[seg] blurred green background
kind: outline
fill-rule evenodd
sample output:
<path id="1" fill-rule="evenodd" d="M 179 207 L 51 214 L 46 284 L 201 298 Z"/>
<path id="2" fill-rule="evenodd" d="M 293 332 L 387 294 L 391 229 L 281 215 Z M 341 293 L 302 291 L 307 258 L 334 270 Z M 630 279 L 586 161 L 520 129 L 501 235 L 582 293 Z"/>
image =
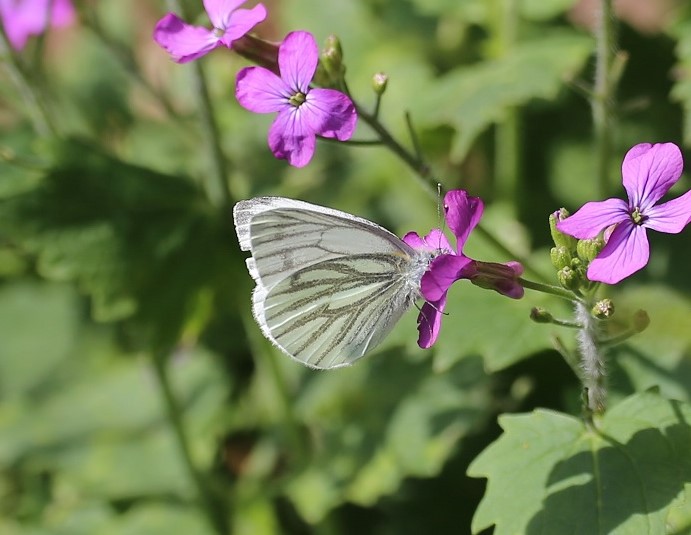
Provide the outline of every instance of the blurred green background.
<path id="1" fill-rule="evenodd" d="M 519 302 L 461 283 L 453 287 L 439 342 L 431 351 L 416 348 L 415 310 L 408 313 L 377 352 L 349 369 L 318 373 L 301 367 L 269 346 L 250 315 L 250 281 L 228 211 L 208 193 L 214 170 L 210 140 L 200 117 L 197 64 L 177 65 L 150 39 L 155 22 L 170 8 L 165 2 L 124 0 L 79 1 L 80 22 L 33 40 L 17 58 L 48 105 L 61 136 L 39 137 L 33 132 L 25 97 L 6 68 L 0 77 L 0 534 L 212 534 L 469 533 L 470 520 L 484 491 L 484 481 L 464 475 L 469 462 L 498 436 L 497 414 L 541 407 L 579 414 L 579 383 L 554 346 L 558 340 L 571 347 L 571 333 L 529 321 L 529 308 L 540 305 L 561 316 L 569 312 L 561 301 L 530 292 Z M 503 243 L 535 267 L 534 278 L 557 282 L 549 260 L 548 214 L 563 206 L 575 211 L 584 201 L 624 195 L 619 169 L 626 150 L 636 143 L 674 141 L 689 155 L 691 144 L 691 10 L 684 0 L 621 1 L 617 39 L 627 58 L 615 98 L 609 183 L 598 185 L 590 104 L 584 91 L 593 83 L 595 2 L 584 0 L 266 0 L 269 18 L 255 29 L 264 38 L 279 41 L 291 29 L 309 30 L 321 44 L 330 33 L 341 37 L 350 89 L 361 104 L 372 106 L 371 76 L 381 70 L 390 76 L 380 118 L 404 144 L 410 144 L 404 116 L 408 111 L 436 177 L 447 188 L 463 188 L 486 199 L 485 225 Z M 232 201 L 266 194 L 299 198 L 369 218 L 401 235 L 413 229 L 421 234 L 440 224 L 435 197 L 427 195 L 408 168 L 386 149 L 319 142 L 312 164 L 299 170 L 273 158 L 265 140 L 272 118 L 242 110 L 233 97 L 235 73 L 248 62 L 222 47 L 201 60 L 219 129 L 227 183 Z M 623 323 L 640 307 L 651 315 L 650 329 L 611 353 L 610 402 L 657 385 L 666 397 L 691 399 L 691 232 L 678 235 L 650 234 L 652 253 L 649 267 L 608 292 Z M 472 257 L 497 262 L 512 260 L 482 236 L 473 235 L 465 251 Z M 186 1 L 187 19 L 208 24 L 200 2 Z M 354 138 L 374 139 L 362 122 Z M 689 189 L 688 172 L 671 193 Z"/>

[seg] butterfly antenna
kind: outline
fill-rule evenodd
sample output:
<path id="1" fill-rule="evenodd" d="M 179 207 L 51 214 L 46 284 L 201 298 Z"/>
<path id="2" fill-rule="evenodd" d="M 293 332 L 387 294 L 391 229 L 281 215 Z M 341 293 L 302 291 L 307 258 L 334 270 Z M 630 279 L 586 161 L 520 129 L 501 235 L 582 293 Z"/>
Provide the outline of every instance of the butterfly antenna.
<path id="1" fill-rule="evenodd" d="M 451 315 L 447 312 L 440 310 L 432 303 L 428 301 L 424 301 L 428 304 L 435 310 L 441 314 L 445 316 Z M 426 317 L 424 319 L 428 319 L 424 313 L 422 308 L 415 302 L 415 306 L 420 313 L 421 314 Z"/>
<path id="2" fill-rule="evenodd" d="M 446 225 L 445 211 L 443 205 L 443 187 L 441 183 L 437 181 L 437 228 L 441 229 L 442 233 L 446 230 L 447 226 Z M 442 251 L 441 242 L 437 243 L 437 250 L 440 254 Z M 442 238 L 440 236 L 439 240 Z"/>

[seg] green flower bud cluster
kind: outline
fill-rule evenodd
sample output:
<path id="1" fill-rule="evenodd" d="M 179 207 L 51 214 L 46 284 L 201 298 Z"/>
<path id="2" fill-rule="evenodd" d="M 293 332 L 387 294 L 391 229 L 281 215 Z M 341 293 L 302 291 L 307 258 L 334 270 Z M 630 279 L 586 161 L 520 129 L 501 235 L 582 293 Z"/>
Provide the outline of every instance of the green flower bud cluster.
<path id="1" fill-rule="evenodd" d="M 557 223 L 570 215 L 566 209 L 562 208 L 549 216 L 549 222 L 551 235 L 555 245 L 550 252 L 551 263 L 558 270 L 557 275 L 560 284 L 567 289 L 576 290 L 589 287 L 592 283 L 588 280 L 586 274 L 588 265 L 599 253 L 604 245 L 603 239 L 599 237 L 592 239 L 579 240 L 571 236 L 561 233 L 557 228 Z"/>

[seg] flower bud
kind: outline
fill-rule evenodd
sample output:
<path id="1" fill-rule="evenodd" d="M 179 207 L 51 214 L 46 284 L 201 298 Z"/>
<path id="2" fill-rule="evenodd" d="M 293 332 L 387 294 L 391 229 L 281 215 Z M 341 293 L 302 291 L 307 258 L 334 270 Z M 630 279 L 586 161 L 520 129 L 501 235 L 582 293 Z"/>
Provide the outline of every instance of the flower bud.
<path id="1" fill-rule="evenodd" d="M 643 331 L 647 328 L 650 323 L 650 319 L 646 311 L 642 310 L 638 310 L 634 313 L 633 318 L 632 327 L 635 332 L 639 333 Z"/>
<path id="2" fill-rule="evenodd" d="M 558 270 L 571 265 L 572 258 L 570 253 L 567 247 L 563 246 L 554 246 L 550 251 L 550 255 L 551 261 L 554 267 Z"/>
<path id="3" fill-rule="evenodd" d="M 373 75 L 372 82 L 372 86 L 375 93 L 379 96 L 383 95 L 387 87 L 388 83 L 388 75 L 380 72 Z"/>
<path id="4" fill-rule="evenodd" d="M 578 272 L 567 266 L 558 271 L 557 276 L 559 282 L 563 287 L 571 290 L 575 290 L 579 288 L 581 283 L 581 278 L 578 273 Z"/>
<path id="5" fill-rule="evenodd" d="M 516 299 L 523 297 L 524 293 L 524 289 L 518 280 L 523 271 L 523 266 L 518 262 L 513 261 L 504 264 L 500 263 L 475 261 L 475 270 L 473 274 L 468 277 L 471 282 L 477 286 L 487 289 L 491 289 L 506 296 Z"/>
<path id="6" fill-rule="evenodd" d="M 252 34 L 247 34 L 232 42 L 233 51 L 239 55 L 253 62 L 270 70 L 276 74 L 280 73 L 278 65 L 278 53 L 279 45 L 259 38 Z"/>
<path id="7" fill-rule="evenodd" d="M 549 215 L 549 223 L 551 235 L 554 242 L 557 247 L 561 246 L 566 247 L 569 252 L 574 252 L 576 249 L 577 240 L 573 237 L 562 233 L 556 227 L 557 223 L 568 217 L 570 214 L 564 207 L 559 210 Z"/>
<path id="8" fill-rule="evenodd" d="M 611 317 L 614 313 L 614 305 L 610 299 L 602 299 L 595 304 L 591 310 L 593 316 L 599 319 L 607 319 Z"/>
<path id="9" fill-rule="evenodd" d="M 541 307 L 533 307 L 530 312 L 530 319 L 538 323 L 552 323 L 554 319 L 552 315 L 548 311 Z"/>
<path id="10" fill-rule="evenodd" d="M 585 263 L 592 261 L 600 252 L 604 246 L 604 240 L 597 236 L 596 238 L 579 240 L 577 244 L 577 254 Z"/>
<path id="11" fill-rule="evenodd" d="M 335 82 L 341 81 L 345 72 L 345 67 L 343 64 L 343 54 L 340 40 L 335 35 L 330 35 L 326 40 L 324 48 L 321 57 L 321 63 L 330 80 L 335 83 Z"/>

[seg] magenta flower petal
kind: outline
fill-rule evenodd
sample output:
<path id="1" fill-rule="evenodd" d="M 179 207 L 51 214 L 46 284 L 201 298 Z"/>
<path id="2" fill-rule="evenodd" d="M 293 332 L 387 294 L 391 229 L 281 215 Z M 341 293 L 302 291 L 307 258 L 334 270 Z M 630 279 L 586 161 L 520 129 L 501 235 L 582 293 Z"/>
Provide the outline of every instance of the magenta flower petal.
<path id="1" fill-rule="evenodd" d="M 629 219 L 616 226 L 604 248 L 596 258 L 590 262 L 587 273 L 588 279 L 611 284 L 615 284 L 644 267 L 649 259 L 649 246 L 645 228 L 635 224 Z"/>
<path id="2" fill-rule="evenodd" d="M 230 20 L 225 27 L 225 33 L 221 38 L 221 42 L 230 49 L 233 42 L 246 34 L 258 24 L 266 19 L 267 13 L 263 4 L 259 4 L 251 9 L 239 9 L 233 12 Z"/>
<path id="3" fill-rule="evenodd" d="M 236 9 L 247 0 L 204 0 L 203 2 L 205 10 L 214 28 L 225 29 L 230 25 L 231 16 Z"/>
<path id="4" fill-rule="evenodd" d="M 665 195 L 672 185 L 677 182 L 681 175 L 683 168 L 683 160 L 680 149 L 673 143 L 652 144 L 645 143 L 634 146 L 627 152 L 622 165 L 623 184 L 627 192 L 631 209 L 637 208 L 644 213 Z"/>
<path id="5" fill-rule="evenodd" d="M 330 89 L 311 88 L 310 84 L 318 64 L 318 49 L 313 36 L 306 32 L 291 32 L 279 47 L 278 58 L 280 77 L 263 68 L 256 67 L 243 69 L 238 75 L 236 85 L 236 95 L 240 104 L 252 111 L 261 113 L 279 112 L 269 131 L 269 146 L 277 158 L 285 158 L 292 165 L 301 167 L 309 163 L 314 153 L 317 135 L 342 140 L 349 139 L 356 128 L 357 116 L 355 107 L 346 94 Z"/>
<path id="6" fill-rule="evenodd" d="M 279 113 L 270 128 L 268 142 L 275 157 L 279 159 L 285 159 L 292 165 L 296 167 L 303 167 L 311 161 L 315 150 L 316 142 L 316 137 L 313 131 L 305 128 L 305 124 L 300 119 L 299 108 L 293 108 Z"/>
<path id="7" fill-rule="evenodd" d="M 444 207 L 447 224 L 457 238 L 457 249 L 460 253 L 470 233 L 478 223 L 483 214 L 484 206 L 480 198 L 469 196 L 465 190 L 451 190 L 445 195 L 444 202 Z"/>
<path id="8" fill-rule="evenodd" d="M 421 249 L 426 248 L 426 243 L 416 232 L 412 231 L 404 235 L 402 239 L 406 244 L 415 249 Z"/>
<path id="9" fill-rule="evenodd" d="M 213 26 L 212 29 L 190 25 L 181 20 L 176 14 L 169 13 L 158 22 L 154 31 L 154 40 L 171 55 L 172 59 L 180 64 L 199 58 L 221 45 L 231 48 L 232 42 L 246 34 L 258 23 L 266 18 L 266 10 L 261 3 L 251 9 L 235 10 L 239 5 L 243 4 L 245 0 L 204 0 L 204 6 Z"/>
<path id="10" fill-rule="evenodd" d="M 649 208 L 646 213 L 647 219 L 643 222 L 643 226 L 657 231 L 674 234 L 681 232 L 684 228 L 691 220 L 691 190 L 682 196 L 659 205 Z"/>
<path id="11" fill-rule="evenodd" d="M 288 34 L 279 48 L 278 60 L 281 76 L 292 89 L 299 91 L 306 95 L 309 90 L 309 85 L 316 71 L 319 57 L 317 44 L 311 33 L 300 31 L 296 31 Z"/>
<path id="12" fill-rule="evenodd" d="M 7 37 L 12 47 L 16 50 L 22 50 L 31 35 L 39 35 L 47 30 L 48 26 L 61 27 L 71 24 L 75 18 L 75 10 L 70 0 L 53 0 L 51 4 L 49 0 L 24 0 L 18 2 L 14 0 L 0 0 L 0 17 Z"/>
<path id="13" fill-rule="evenodd" d="M 443 294 L 438 301 L 432 302 L 426 302 L 422 307 L 418 316 L 418 333 L 419 331 L 418 343 L 419 347 L 426 349 L 430 348 L 436 341 L 441 327 L 441 322 L 446 302 L 446 294 Z"/>
<path id="14" fill-rule="evenodd" d="M 441 229 L 437 228 L 433 229 L 425 236 L 424 241 L 430 251 L 440 251 L 449 254 L 453 252 L 453 248 L 446 236 Z"/>
<path id="15" fill-rule="evenodd" d="M 72 4 L 71 0 L 53 0 L 52 5 L 51 21 L 50 22 L 53 27 L 60 27 L 67 26 L 73 23 L 76 15 L 74 7 Z"/>
<path id="16" fill-rule="evenodd" d="M 153 35 L 154 41 L 167 51 L 175 62 L 180 63 L 189 62 L 206 54 L 221 44 L 213 31 L 203 27 L 189 25 L 173 13 L 167 13 L 156 25 Z"/>
<path id="17" fill-rule="evenodd" d="M 354 132 L 357 120 L 357 114 L 353 103 L 345 94 L 335 90 L 315 88 L 307 94 L 306 101 L 302 107 L 304 111 L 303 119 L 315 133 L 324 137 L 337 139 L 342 141 L 350 138 Z"/>
<path id="18" fill-rule="evenodd" d="M 420 284 L 420 290 L 424 299 L 429 302 L 434 302 L 439 300 L 448 290 L 453 283 L 458 280 L 467 276 L 466 269 L 472 261 L 471 259 L 461 255 L 447 254 L 443 254 L 433 259 L 427 270 L 423 275 Z"/>
<path id="19" fill-rule="evenodd" d="M 424 238 L 420 237 L 416 232 L 409 232 L 402 238 L 405 243 L 414 248 L 430 252 L 440 252 L 448 254 L 453 254 L 453 248 L 444 234 L 441 229 L 435 228 L 430 231 Z"/>
<path id="20" fill-rule="evenodd" d="M 290 89 L 283 80 L 269 70 L 262 67 L 247 67 L 240 70 L 236 79 L 236 98 L 243 107 L 255 113 L 268 113 L 290 108 L 287 99 L 290 95 Z"/>
<path id="21" fill-rule="evenodd" d="M 603 201 L 596 201 L 588 202 L 576 212 L 565 219 L 557 223 L 557 229 L 561 232 L 565 233 L 580 239 L 588 239 L 596 237 L 602 230 L 611 225 L 630 219 L 627 202 L 614 198 Z"/>

